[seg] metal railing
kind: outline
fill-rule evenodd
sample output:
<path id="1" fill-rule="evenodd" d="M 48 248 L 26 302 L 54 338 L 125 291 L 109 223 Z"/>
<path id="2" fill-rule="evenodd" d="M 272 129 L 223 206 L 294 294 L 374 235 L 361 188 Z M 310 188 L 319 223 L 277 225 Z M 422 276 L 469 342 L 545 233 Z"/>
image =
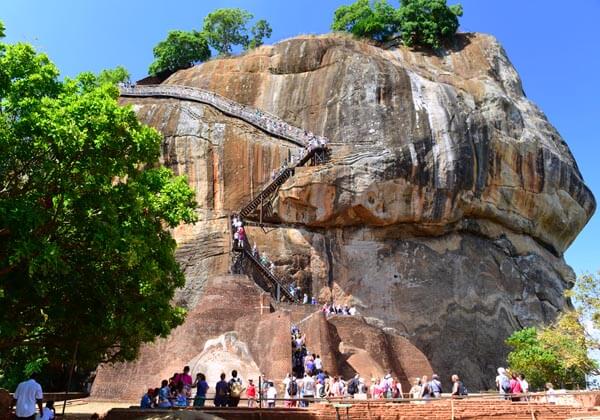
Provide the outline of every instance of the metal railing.
<path id="1" fill-rule="evenodd" d="M 314 139 L 321 143 L 327 143 L 327 139 L 292 125 L 288 123 L 279 117 L 260 109 L 241 104 L 214 92 L 198 88 L 178 85 L 142 85 L 131 87 L 120 87 L 121 97 L 166 97 L 194 101 L 210 105 L 229 115 L 239 118 L 275 136 L 289 141 L 301 146 L 306 146 Z"/>

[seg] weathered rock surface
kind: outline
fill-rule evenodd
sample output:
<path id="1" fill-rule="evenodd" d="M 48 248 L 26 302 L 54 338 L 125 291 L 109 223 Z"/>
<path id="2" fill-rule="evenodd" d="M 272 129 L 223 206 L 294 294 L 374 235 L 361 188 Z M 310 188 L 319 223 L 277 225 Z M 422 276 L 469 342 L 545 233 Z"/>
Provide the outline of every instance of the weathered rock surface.
<path id="1" fill-rule="evenodd" d="M 202 296 L 183 324 L 174 330 L 168 338 L 143 346 L 136 361 L 99 367 L 91 394 L 92 398 L 135 400 L 144 389 L 152 386 L 182 370 L 183 366 L 190 366 L 192 377 L 201 372 L 205 374 L 211 387 L 210 396 L 221 373 L 226 373 L 228 380 L 232 370 L 236 369 L 243 380 L 253 379 L 256 385 L 260 374 L 275 382 L 279 388 L 280 396 L 284 393 L 282 382 L 286 374 L 291 371 L 292 350 L 290 334 L 292 323 L 298 323 L 298 314 L 310 314 L 300 326 L 305 333 L 308 351 L 323 354 L 324 365 L 331 375 L 353 376 L 357 372 L 366 377 L 377 375 L 381 378 L 389 369 L 400 379 L 405 388 L 409 386 L 408 379 L 417 372 L 431 373 L 431 367 L 424 354 L 406 339 L 396 334 L 368 324 L 360 316 L 326 319 L 317 307 L 306 305 L 277 306 L 278 310 L 271 312 L 272 306 L 271 297 L 263 292 L 247 276 L 235 276 L 212 277 L 204 284 Z"/>
<path id="2" fill-rule="evenodd" d="M 441 57 L 413 52 L 404 48 L 387 51 L 351 39 L 329 36 L 296 38 L 263 48 L 238 58 L 212 61 L 175 74 L 165 82 L 207 88 L 242 103 L 264 109 L 292 123 L 327 137 L 341 146 L 334 152 L 335 162 L 325 169 L 299 176 L 281 193 L 280 215 L 284 221 L 324 227 L 358 225 L 383 226 L 404 224 L 428 234 L 469 229 L 472 221 L 484 220 L 499 224 L 505 229 L 530 235 L 559 254 L 570 244 L 595 210 L 595 200 L 582 179 L 568 147 L 540 110 L 525 97 L 519 77 L 499 44 L 491 36 L 466 34 L 459 37 L 456 47 Z"/>
<path id="3" fill-rule="evenodd" d="M 471 391 L 491 386 L 496 366 L 503 364 L 507 350 L 502 341 L 518 327 L 550 322 L 568 304 L 562 293 L 575 277 L 561 256 L 595 211 L 595 200 L 582 178 L 568 147 L 541 111 L 524 96 L 519 77 L 500 46 L 491 36 L 465 34 L 442 56 L 433 56 L 400 48 L 387 51 L 341 36 L 299 37 L 261 48 L 239 57 L 217 60 L 174 74 L 165 83 L 207 88 L 239 102 L 274 113 L 290 123 L 331 139 L 334 159 L 327 165 L 300 169 L 280 190 L 274 206 L 279 226 L 248 229 L 249 238 L 276 263 L 276 274 L 287 281 L 294 281 L 322 301 L 334 298 L 337 302 L 355 304 L 370 325 L 394 337 L 405 336 L 430 359 L 431 365 L 448 382 L 450 373 L 461 373 Z M 230 263 L 227 215 L 243 206 L 270 178 L 271 172 L 291 155 L 300 153 L 296 145 L 275 138 L 240 120 L 221 113 L 209 106 L 173 99 L 124 99 L 133 105 L 141 119 L 164 133 L 163 162 L 188 177 L 196 192 L 202 221 L 194 226 L 183 226 L 174 231 L 188 282 L 176 299 L 192 311 L 185 325 L 147 349 L 162 349 L 194 333 L 194 349 L 151 376 L 169 375 L 203 351 L 205 343 L 233 330 L 248 349 L 260 370 L 265 362 L 253 354 L 253 331 L 243 327 L 249 323 L 231 321 L 227 328 L 215 328 L 210 316 L 193 317 L 203 301 L 208 286 L 229 280 L 213 277 L 227 272 Z M 349 332 L 331 353 L 355 367 L 371 363 L 385 369 L 393 363 L 364 346 L 359 348 Z M 137 394 L 146 386 L 144 374 L 129 366 L 127 376 L 136 376 Z M 234 295 L 223 294 L 218 303 L 224 308 L 235 300 Z M 136 366 L 145 366 L 154 350 L 145 350 Z M 258 328 L 260 338 L 269 335 Z"/>

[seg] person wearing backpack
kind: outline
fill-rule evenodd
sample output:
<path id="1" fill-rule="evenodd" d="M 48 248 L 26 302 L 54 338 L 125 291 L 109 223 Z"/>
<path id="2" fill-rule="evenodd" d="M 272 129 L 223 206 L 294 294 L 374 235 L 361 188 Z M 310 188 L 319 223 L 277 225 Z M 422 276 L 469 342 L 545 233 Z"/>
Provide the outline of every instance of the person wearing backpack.
<path id="1" fill-rule="evenodd" d="M 429 386 L 434 398 L 440 398 L 443 391 L 442 390 L 442 385 L 437 374 L 433 374 L 432 376 L 432 380 L 430 381 Z"/>
<path id="2" fill-rule="evenodd" d="M 245 390 L 242 385 L 242 380 L 238 376 L 237 370 L 232 370 L 232 377 L 228 383 L 229 387 L 229 396 L 228 407 L 237 407 L 239 403 L 241 395 Z"/>
<path id="3" fill-rule="evenodd" d="M 502 366 L 497 369 L 498 374 L 496 378 L 496 385 L 500 395 L 503 395 L 505 399 L 510 398 L 508 395 L 511 393 L 510 379 L 506 373 L 506 371 Z"/>
<path id="4" fill-rule="evenodd" d="M 286 393 L 289 397 L 290 399 L 286 401 L 286 407 L 295 407 L 296 405 L 296 401 L 298 394 L 298 384 L 296 380 L 296 377 L 292 375 L 288 383 L 287 384 Z"/>
<path id="5" fill-rule="evenodd" d="M 454 374 L 455 375 L 452 375 L 451 379 L 453 383 L 452 392 L 451 394 L 453 398 L 461 397 L 462 396 L 466 396 L 468 393 L 466 388 L 463 383 L 460 379 L 458 375 Z"/>
<path id="6" fill-rule="evenodd" d="M 358 393 L 358 384 L 359 376 L 360 375 L 356 374 L 353 379 L 350 380 L 347 387 L 347 392 L 350 396 L 354 397 L 354 394 Z"/>

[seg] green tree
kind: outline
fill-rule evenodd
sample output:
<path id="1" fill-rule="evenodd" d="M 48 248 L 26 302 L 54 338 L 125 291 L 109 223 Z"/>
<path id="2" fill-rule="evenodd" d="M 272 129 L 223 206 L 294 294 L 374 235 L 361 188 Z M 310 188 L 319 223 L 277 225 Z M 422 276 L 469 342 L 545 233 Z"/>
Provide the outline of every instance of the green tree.
<path id="1" fill-rule="evenodd" d="M 229 56 L 232 52 L 232 48 L 237 45 L 241 46 L 245 49 L 256 47 L 262 45 L 264 38 L 270 37 L 272 30 L 267 21 L 263 20 L 258 20 L 251 30 L 252 38 L 248 35 L 247 23 L 254 17 L 251 13 L 239 8 L 222 8 L 209 13 L 205 18 L 203 24 L 203 31 L 208 41 L 209 45 L 217 51 L 222 56 Z"/>
<path id="2" fill-rule="evenodd" d="M 261 19 L 254 24 L 251 30 L 252 37 L 248 44 L 244 46 L 245 49 L 249 49 L 256 48 L 264 44 L 264 38 L 270 38 L 272 33 L 272 29 L 269 23 L 265 20 Z"/>
<path id="3" fill-rule="evenodd" d="M 27 44 L 7 45 L 0 43 L 0 309 L 0 373 L 2 385 L 11 386 L 28 371 L 62 366 L 71 359 L 74 349 L 78 348 L 77 366 L 93 367 L 100 361 L 133 359 L 142 343 L 166 334 L 183 320 L 184 311 L 171 303 L 174 290 L 184 284 L 184 277 L 174 257 L 176 244 L 167 229 L 196 219 L 194 194 L 183 177 L 174 177 L 170 170 L 158 165 L 161 137 L 155 130 L 139 123 L 132 108 L 118 106 L 118 88 L 87 73 L 75 79 L 60 80 L 58 70 L 44 54 L 38 54 Z"/>
<path id="4" fill-rule="evenodd" d="M 573 300 L 584 321 L 590 321 L 596 329 L 600 329 L 600 271 L 595 273 L 585 273 L 579 276 L 576 281 L 574 287 L 567 292 L 567 296 Z"/>
<path id="5" fill-rule="evenodd" d="M 153 52 L 155 60 L 149 67 L 149 74 L 154 75 L 164 72 L 174 72 L 178 70 L 188 68 L 195 64 L 205 61 L 210 58 L 211 54 L 206 38 L 202 33 L 195 31 L 185 31 L 175 30 L 168 33 L 167 39 L 160 42 L 154 47 Z"/>
<path id="6" fill-rule="evenodd" d="M 575 311 L 569 311 L 561 315 L 551 326 L 541 329 L 531 327 L 523 329 L 512 334 L 505 342 L 513 349 L 508 356 L 508 364 L 513 371 L 525 374 L 532 388 L 542 388 L 545 382 L 551 382 L 555 384 L 570 387 L 585 384 L 585 374 L 596 373 L 598 369 L 596 362 L 588 356 L 588 348 L 593 344 L 579 321 L 579 313 Z"/>
<path id="7" fill-rule="evenodd" d="M 111 84 L 116 85 L 120 82 L 130 82 L 130 74 L 123 66 L 118 66 L 113 69 L 107 69 L 103 70 L 98 74 L 97 79 L 99 84 L 107 83 Z"/>
<path id="8" fill-rule="evenodd" d="M 458 29 L 459 25 L 458 17 L 463 16 L 463 10 L 460 4 L 448 6 L 446 0 L 401 0 L 401 4 L 398 12 L 402 23 L 401 37 L 404 44 L 411 47 L 416 46 L 437 48 L 440 47 L 442 42 L 452 37 Z"/>
<path id="9" fill-rule="evenodd" d="M 339 7 L 334 14 L 334 20 L 332 24 L 332 29 L 336 31 L 343 31 L 351 33 L 358 37 L 369 38 L 379 42 L 387 41 L 399 32 L 401 28 L 401 22 L 397 10 L 385 0 L 357 0 L 352 4 Z"/>

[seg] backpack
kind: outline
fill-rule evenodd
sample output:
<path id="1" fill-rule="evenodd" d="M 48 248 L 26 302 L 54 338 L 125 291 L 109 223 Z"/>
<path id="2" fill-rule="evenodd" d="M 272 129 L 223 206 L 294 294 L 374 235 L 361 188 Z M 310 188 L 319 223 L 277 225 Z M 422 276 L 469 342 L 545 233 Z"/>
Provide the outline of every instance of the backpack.
<path id="1" fill-rule="evenodd" d="M 319 390 L 319 396 L 320 398 L 324 398 L 326 396 L 325 391 L 325 386 L 321 386 Z"/>
<path id="2" fill-rule="evenodd" d="M 501 390 L 505 393 L 509 394 L 511 390 L 510 381 L 507 376 L 503 375 L 502 375 L 500 384 Z"/>
<path id="3" fill-rule="evenodd" d="M 238 381 L 240 380 L 232 380 L 232 382 L 230 386 L 230 393 L 231 397 L 238 398 L 239 398 L 242 393 L 242 384 Z"/>
<path id="4" fill-rule="evenodd" d="M 458 395 L 468 395 L 468 393 L 467 389 L 462 382 L 463 381 L 459 381 L 458 388 Z"/>
<path id="5" fill-rule="evenodd" d="M 297 395 L 298 389 L 297 382 L 294 380 L 289 383 L 287 391 L 290 396 L 294 396 Z"/>
<path id="6" fill-rule="evenodd" d="M 358 391 L 356 381 L 355 379 L 352 379 L 348 385 L 347 392 L 348 390 L 348 394 L 354 395 Z"/>

